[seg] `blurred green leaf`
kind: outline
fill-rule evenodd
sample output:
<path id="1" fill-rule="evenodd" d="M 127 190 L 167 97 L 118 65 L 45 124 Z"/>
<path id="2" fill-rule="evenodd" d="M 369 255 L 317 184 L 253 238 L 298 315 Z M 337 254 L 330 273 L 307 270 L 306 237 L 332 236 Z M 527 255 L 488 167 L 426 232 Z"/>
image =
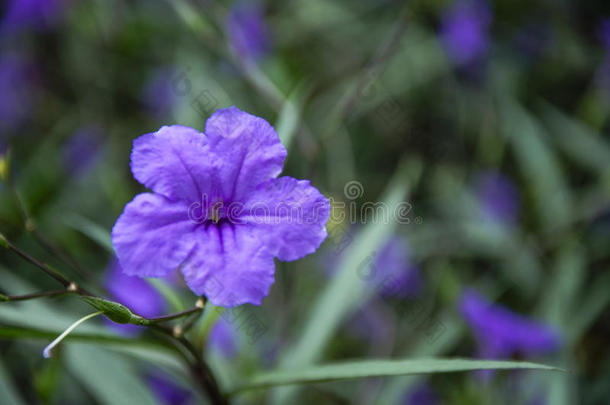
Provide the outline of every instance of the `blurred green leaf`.
<path id="1" fill-rule="evenodd" d="M 0 403 L 4 404 L 17 405 L 25 405 L 25 401 L 21 398 L 11 380 L 11 376 L 7 374 L 3 363 L 0 360 Z"/>
<path id="2" fill-rule="evenodd" d="M 114 250 L 111 241 L 110 232 L 94 222 L 77 214 L 69 214 L 64 218 L 64 222 L 69 226 L 85 235 L 103 247 L 109 252 L 114 254 Z"/>
<path id="3" fill-rule="evenodd" d="M 232 393 L 250 389 L 271 387 L 280 385 L 303 384 L 334 381 L 338 380 L 405 375 L 455 372 L 481 370 L 502 370 L 525 369 L 563 371 L 555 367 L 529 362 L 483 360 L 433 358 L 431 359 L 390 360 L 369 360 L 346 362 L 339 364 L 312 366 L 299 369 L 283 369 L 256 375 L 243 385 L 233 389 Z"/>
<path id="4" fill-rule="evenodd" d="M 378 221 L 367 224 L 346 249 L 337 270 L 337 274 L 326 287 L 320 296 L 311 306 L 309 319 L 304 327 L 299 339 L 292 347 L 287 349 L 286 355 L 281 362 L 282 367 L 293 367 L 306 365 L 315 362 L 321 355 L 328 342 L 345 317 L 365 303 L 372 289 L 364 289 L 366 282 L 359 275 L 357 269 L 381 248 L 382 244 L 386 241 L 395 230 L 396 223 L 393 219 L 388 222 Z M 392 178 L 381 200 L 384 204 L 384 209 L 393 214 L 398 206 L 403 202 L 410 187 L 419 177 L 421 166 L 416 164 L 408 165 L 403 161 Z M 287 403 L 284 397 L 281 403 Z M 284 395 L 290 395 L 287 390 Z"/>
<path id="5" fill-rule="evenodd" d="M 66 347 L 66 365 L 74 377 L 81 382 L 100 404 L 114 405 L 157 404 L 158 402 L 145 385 L 131 363 L 114 352 L 97 347 L 75 343 Z"/>
<path id="6" fill-rule="evenodd" d="M 556 140 L 559 146 L 565 154 L 581 165 L 595 171 L 600 174 L 610 171 L 610 145 L 602 138 L 592 130 L 581 123 L 564 114 L 550 104 L 543 103 L 543 113 L 544 119 L 548 124 L 552 131 L 552 139 Z"/>
<path id="7" fill-rule="evenodd" d="M 555 231 L 564 226 L 571 221 L 571 201 L 564 180 L 566 176 L 562 173 L 558 160 L 550 148 L 547 135 L 531 115 L 513 101 L 504 99 L 501 104 L 502 130 L 512 146 L 523 176 L 527 183 L 534 200 L 537 211 L 543 225 L 547 231 Z"/>

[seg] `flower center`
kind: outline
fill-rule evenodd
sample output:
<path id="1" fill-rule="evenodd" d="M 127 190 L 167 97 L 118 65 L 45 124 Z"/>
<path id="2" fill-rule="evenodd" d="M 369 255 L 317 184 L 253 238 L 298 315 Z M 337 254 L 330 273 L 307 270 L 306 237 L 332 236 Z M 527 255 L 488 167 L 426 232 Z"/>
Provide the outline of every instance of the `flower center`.
<path id="1" fill-rule="evenodd" d="M 218 223 L 222 217 L 222 213 L 221 210 L 223 207 L 223 202 L 224 201 L 220 200 L 215 202 L 215 203 L 211 205 L 209 213 L 209 219 L 211 219 L 214 223 Z"/>

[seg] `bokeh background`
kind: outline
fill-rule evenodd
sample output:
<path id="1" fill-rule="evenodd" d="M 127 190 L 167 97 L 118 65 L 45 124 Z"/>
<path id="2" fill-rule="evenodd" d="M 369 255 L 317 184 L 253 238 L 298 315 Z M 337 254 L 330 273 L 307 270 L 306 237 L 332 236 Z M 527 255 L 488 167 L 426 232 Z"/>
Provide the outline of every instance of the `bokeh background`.
<path id="1" fill-rule="evenodd" d="M 0 231 L 30 254 L 56 267 L 78 283 L 152 316 L 192 306 L 195 298 L 179 277 L 153 282 L 123 277 L 115 262 L 108 233 L 127 202 L 143 189 L 129 173 L 131 141 L 164 125 L 183 124 L 202 130 L 206 118 L 216 109 L 233 105 L 272 122 L 289 152 L 283 174 L 308 179 L 335 203 L 327 240 L 316 253 L 294 263 L 277 263 L 276 281 L 262 305 L 216 316 L 209 310 L 191 331 L 227 388 L 260 370 L 347 359 L 433 357 L 526 359 L 569 369 L 572 373 L 526 372 L 478 372 L 363 380 L 248 392 L 234 397 L 237 403 L 417 404 L 604 404 L 610 397 L 609 315 L 610 289 L 610 4 L 602 1 L 428 1 L 356 0 L 229 1 L 9 0 L 2 4 L 0 43 Z M 0 304 L 0 404 L 185 404 L 203 402 L 178 361 L 139 328 L 119 328 L 98 318 L 83 325 L 46 360 L 41 348 L 91 308 L 72 297 Z M 0 293 L 14 295 L 57 288 L 53 281 L 9 251 L 0 256 Z M 393 212 L 400 206 L 400 220 L 341 216 L 341 212 L 366 212 L 374 202 Z"/>

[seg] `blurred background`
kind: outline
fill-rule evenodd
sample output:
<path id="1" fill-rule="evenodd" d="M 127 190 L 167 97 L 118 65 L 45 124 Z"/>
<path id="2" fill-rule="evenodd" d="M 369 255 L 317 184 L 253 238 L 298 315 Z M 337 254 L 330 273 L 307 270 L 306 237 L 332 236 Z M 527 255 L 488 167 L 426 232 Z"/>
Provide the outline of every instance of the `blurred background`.
<path id="1" fill-rule="evenodd" d="M 308 179 L 334 202 L 328 238 L 317 252 L 298 262 L 276 263 L 276 280 L 262 306 L 217 313 L 208 310 L 191 331 L 226 387 L 232 387 L 256 371 L 349 359 L 433 357 L 524 359 L 571 369 L 574 373 L 524 372 L 475 372 L 361 380 L 252 391 L 234 396 L 235 403 L 417 404 L 604 404 L 610 396 L 609 314 L 610 290 L 610 3 L 604 2 L 322 0 L 262 1 L 9 0 L 2 3 L 0 37 L 0 231 L 25 251 L 57 268 L 79 284 L 151 316 L 191 307 L 196 299 L 178 276 L 150 282 L 123 276 L 114 259 L 109 233 L 125 204 L 145 189 L 133 179 L 128 166 L 132 140 L 164 125 L 179 124 L 202 130 L 206 119 L 216 109 L 234 105 L 272 123 L 289 152 L 283 174 Z M 82 326 L 46 360 L 41 348 L 91 309 L 72 296 L 0 304 L 0 404 L 191 404 L 203 402 L 179 361 L 144 330 L 120 327 L 96 318 Z M 0 294 L 13 295 L 56 289 L 54 281 L 9 251 L 1 251 Z M 385 220 L 375 215 L 374 203 L 397 215 Z"/>

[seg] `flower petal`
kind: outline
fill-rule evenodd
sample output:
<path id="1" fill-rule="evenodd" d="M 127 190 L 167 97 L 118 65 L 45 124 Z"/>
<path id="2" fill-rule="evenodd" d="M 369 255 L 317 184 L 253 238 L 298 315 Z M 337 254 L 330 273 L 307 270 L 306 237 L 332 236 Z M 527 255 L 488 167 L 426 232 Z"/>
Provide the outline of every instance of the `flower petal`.
<path id="1" fill-rule="evenodd" d="M 271 125 L 265 120 L 242 111 L 234 107 L 217 110 L 207 121 L 205 127 L 205 132 L 210 144 L 210 148 L 224 162 L 220 172 L 220 177 L 227 186 L 224 191 L 224 201 L 243 201 L 246 195 L 262 182 L 279 175 L 281 171 L 287 152 L 281 143 L 278 135 Z"/>
<path id="2" fill-rule="evenodd" d="M 131 158 L 131 167 L 134 177 L 141 183 L 154 191 L 171 199 L 180 199 L 189 203 L 199 202 L 204 195 L 211 198 L 216 196 L 220 188 L 216 180 L 215 171 L 221 164 L 210 151 L 207 138 L 201 133 L 189 127 L 176 125 L 162 127 L 155 133 L 145 134 L 134 140 Z"/>
<path id="3" fill-rule="evenodd" d="M 248 226 L 235 225 L 227 221 L 198 227 L 195 231 L 194 236 L 197 240 L 197 245 L 192 254 L 185 262 L 181 269 L 188 286 L 197 294 L 204 294 L 215 306 L 231 307 L 246 303 L 258 305 L 267 294 L 274 280 L 273 276 L 275 269 L 273 257 Z"/>
<path id="4" fill-rule="evenodd" d="M 129 275 L 137 275 L 143 277 L 159 277 L 164 276 L 177 268 L 188 256 L 195 244 L 191 236 L 195 225 L 189 220 L 187 204 L 180 201 L 172 201 L 162 196 L 149 193 L 143 193 L 136 196 L 126 207 L 114 226 L 112 232 L 112 242 L 124 272 Z"/>
<path id="5" fill-rule="evenodd" d="M 262 239 L 271 253 L 281 260 L 288 261 L 296 260 L 314 252 L 327 237 L 326 224 L 330 214 L 330 202 L 323 195 L 306 180 L 299 180 L 289 177 L 275 178 L 259 185 L 246 202 L 242 214 L 236 220 L 240 223 L 247 224 L 255 230 L 258 237 Z"/>

